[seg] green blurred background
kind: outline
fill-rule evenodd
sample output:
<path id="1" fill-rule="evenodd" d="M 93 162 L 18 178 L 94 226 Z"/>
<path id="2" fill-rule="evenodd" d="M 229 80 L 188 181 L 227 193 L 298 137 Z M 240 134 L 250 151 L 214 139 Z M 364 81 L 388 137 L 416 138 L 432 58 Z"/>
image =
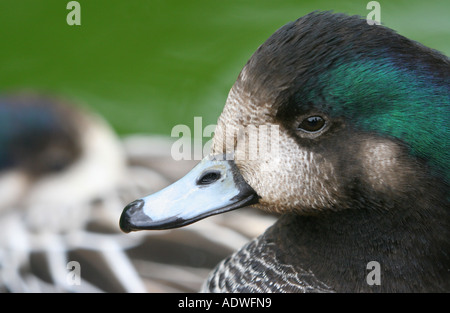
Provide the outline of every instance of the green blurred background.
<path id="1" fill-rule="evenodd" d="M 0 93 L 24 89 L 40 90 L 55 93 L 80 102 L 103 115 L 121 135 L 136 133 L 151 133 L 169 135 L 173 126 L 184 123 L 192 128 L 194 116 L 203 116 L 203 126 L 216 123 L 224 104 L 229 90 L 243 66 L 258 46 L 277 29 L 286 23 L 315 10 L 328 10 L 365 16 L 370 12 L 366 8 L 368 1 L 340 1 L 260 0 L 256 1 L 234 0 L 203 0 L 199 1 L 169 0 L 81 0 L 81 26 L 69 26 L 66 22 L 68 0 L 0 0 Z M 403 35 L 450 55 L 450 1 L 391 0 L 381 2 L 381 22 Z"/>

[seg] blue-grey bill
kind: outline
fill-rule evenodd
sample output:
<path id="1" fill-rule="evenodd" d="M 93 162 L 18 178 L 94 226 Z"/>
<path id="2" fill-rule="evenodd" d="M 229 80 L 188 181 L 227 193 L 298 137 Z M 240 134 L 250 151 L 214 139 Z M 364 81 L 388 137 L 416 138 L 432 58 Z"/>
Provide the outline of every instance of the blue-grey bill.
<path id="1" fill-rule="evenodd" d="M 120 218 L 120 228 L 125 232 L 141 230 L 155 230 L 175 228 L 187 225 L 209 216 L 219 214 L 253 204 L 258 203 L 258 197 L 255 191 L 245 182 L 233 160 L 226 160 L 223 156 L 218 157 L 206 157 L 185 176 L 176 182 L 160 191 L 146 197 L 133 201 L 125 207 Z"/>

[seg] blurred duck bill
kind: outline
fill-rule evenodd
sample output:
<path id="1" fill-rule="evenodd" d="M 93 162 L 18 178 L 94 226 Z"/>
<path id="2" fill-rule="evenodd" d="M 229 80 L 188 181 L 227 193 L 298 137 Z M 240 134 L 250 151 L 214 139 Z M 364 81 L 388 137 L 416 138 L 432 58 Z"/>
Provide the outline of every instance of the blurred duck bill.
<path id="1" fill-rule="evenodd" d="M 258 202 L 258 197 L 255 191 L 245 182 L 233 160 L 225 155 L 217 155 L 206 157 L 185 176 L 171 185 L 153 194 L 132 202 L 125 207 L 120 218 L 120 228 L 125 232 L 141 230 L 158 230 L 176 228 L 190 224 L 204 218 L 254 204 Z"/>

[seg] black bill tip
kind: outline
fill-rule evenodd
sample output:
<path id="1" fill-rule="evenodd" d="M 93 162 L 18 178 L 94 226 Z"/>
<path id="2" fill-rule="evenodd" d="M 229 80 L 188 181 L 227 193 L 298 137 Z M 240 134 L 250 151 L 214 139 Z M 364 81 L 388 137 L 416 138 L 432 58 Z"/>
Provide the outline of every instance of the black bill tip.
<path id="1" fill-rule="evenodd" d="M 145 203 L 142 199 L 138 199 L 128 204 L 124 209 L 120 218 L 119 225 L 122 231 L 126 233 L 136 230 L 142 229 L 142 226 L 152 222 L 151 218 L 144 214 L 143 209 L 144 203 Z"/>

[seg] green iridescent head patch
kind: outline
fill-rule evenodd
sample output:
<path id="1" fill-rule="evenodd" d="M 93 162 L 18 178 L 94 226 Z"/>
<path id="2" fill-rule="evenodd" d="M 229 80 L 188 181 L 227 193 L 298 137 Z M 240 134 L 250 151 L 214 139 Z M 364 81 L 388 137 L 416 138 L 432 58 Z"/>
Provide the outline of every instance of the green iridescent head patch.
<path id="1" fill-rule="evenodd" d="M 384 58 L 383 59 L 359 60 L 351 63 L 341 64 L 323 75 L 320 79 L 326 80 L 326 85 L 322 91 L 322 97 L 329 108 L 331 114 L 344 116 L 352 121 L 355 126 L 366 131 L 372 131 L 397 138 L 408 144 L 412 154 L 427 161 L 433 170 L 442 173 L 448 181 L 450 177 L 450 97 L 448 81 L 436 80 L 426 71 L 416 71 L 398 66 L 392 59 Z"/>

